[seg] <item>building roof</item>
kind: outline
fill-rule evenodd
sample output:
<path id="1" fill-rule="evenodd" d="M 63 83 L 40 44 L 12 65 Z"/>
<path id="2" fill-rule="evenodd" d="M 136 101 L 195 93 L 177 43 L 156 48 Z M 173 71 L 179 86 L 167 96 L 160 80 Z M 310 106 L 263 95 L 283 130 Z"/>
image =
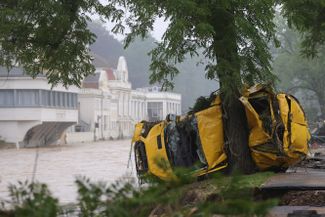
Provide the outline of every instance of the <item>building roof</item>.
<path id="1" fill-rule="evenodd" d="M 84 88 L 89 88 L 98 89 L 99 85 L 98 86 L 98 82 L 96 83 L 83 83 L 82 86 Z"/>
<path id="2" fill-rule="evenodd" d="M 166 91 L 162 91 L 160 86 L 151 86 L 147 87 L 138 88 L 135 90 L 146 92 L 164 92 Z"/>
<path id="3" fill-rule="evenodd" d="M 100 71 L 98 71 L 94 74 L 90 75 L 86 77 L 82 83 L 82 87 L 87 88 L 99 88 Z M 103 70 L 105 71 L 107 79 L 110 80 L 116 80 L 113 69 L 109 68 L 104 68 Z"/>
<path id="4" fill-rule="evenodd" d="M 14 67 L 8 71 L 6 67 L 4 67 L 0 66 L 0 77 L 32 77 L 26 73 L 23 69 L 24 68 L 18 67 Z M 38 74 L 40 75 L 37 75 L 37 77 L 44 77 L 46 76 L 42 74 Z"/>
<path id="5" fill-rule="evenodd" d="M 100 75 L 99 73 L 95 73 L 95 74 L 90 75 L 86 77 L 82 83 L 82 87 L 85 88 L 96 88 L 96 90 L 99 86 L 98 83 Z"/>
<path id="6" fill-rule="evenodd" d="M 116 80 L 116 78 L 112 69 L 110 67 L 109 69 L 105 69 L 107 76 L 108 80 Z"/>
<path id="7" fill-rule="evenodd" d="M 8 71 L 6 67 L 4 67 L 0 66 L 0 77 L 30 77 L 30 75 L 26 74 L 23 69 L 19 67 L 15 67 Z M 44 75 L 40 75 L 37 77 L 44 77 Z"/>
<path id="8" fill-rule="evenodd" d="M 95 74 L 90 75 L 85 78 L 83 82 L 86 83 L 94 83 L 98 82 L 100 75 L 99 73 L 95 73 Z"/>

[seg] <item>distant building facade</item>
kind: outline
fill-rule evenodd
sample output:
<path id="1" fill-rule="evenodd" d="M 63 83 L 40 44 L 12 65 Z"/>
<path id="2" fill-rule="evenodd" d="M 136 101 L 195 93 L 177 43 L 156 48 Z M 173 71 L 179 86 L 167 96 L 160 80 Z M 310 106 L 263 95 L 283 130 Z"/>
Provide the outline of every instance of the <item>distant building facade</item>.
<path id="1" fill-rule="evenodd" d="M 135 123 L 144 120 L 155 121 L 164 119 L 168 113 L 172 113 L 180 115 L 181 111 L 181 95 L 169 92 L 161 92 L 159 87 L 138 88 L 132 91 L 131 84 L 128 80 L 128 70 L 126 61 L 124 57 L 119 57 L 117 69 L 105 68 L 97 68 L 96 73 L 88 77 L 83 81 L 83 85 L 79 93 L 78 99 L 80 111 L 79 115 L 80 119 L 79 123 L 81 128 L 89 129 L 90 132 L 94 132 L 94 138 L 99 139 L 103 139 L 129 137 L 132 135 Z"/>
<path id="2" fill-rule="evenodd" d="M 85 78 L 82 84 L 82 89 L 72 86 L 67 89 L 59 85 L 52 89 L 45 76 L 41 75 L 34 79 L 27 75 L 19 68 L 15 68 L 8 73 L 4 68 L 0 68 L 0 141 L 3 140 L 7 143 L 12 143 L 19 147 L 43 146 L 55 143 L 60 139 L 64 142 L 68 140 L 77 142 L 104 139 L 115 139 L 128 137 L 132 135 L 135 124 L 142 120 L 155 121 L 164 119 L 168 113 L 181 114 L 181 95 L 169 92 L 160 92 L 159 87 L 138 88 L 132 91 L 131 84 L 128 80 L 128 70 L 126 61 L 124 57 L 119 57 L 117 69 L 105 68 L 97 68 L 95 74 Z"/>
<path id="3" fill-rule="evenodd" d="M 78 122 L 78 117 L 77 98 L 79 90 L 75 87 L 71 87 L 67 89 L 59 85 L 52 89 L 48 83 L 46 77 L 42 76 L 33 79 L 29 76 L 24 74 L 20 68 L 14 68 L 8 73 L 6 69 L 0 67 L 0 139 L 8 143 L 14 143 L 18 147 L 38 146 L 51 144 L 57 141 L 65 130 Z"/>

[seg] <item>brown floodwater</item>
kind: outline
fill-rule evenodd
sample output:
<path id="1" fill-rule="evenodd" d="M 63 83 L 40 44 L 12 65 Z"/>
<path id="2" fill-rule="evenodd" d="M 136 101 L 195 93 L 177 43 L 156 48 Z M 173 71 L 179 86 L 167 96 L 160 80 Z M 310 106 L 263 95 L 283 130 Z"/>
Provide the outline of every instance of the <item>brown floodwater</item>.
<path id="1" fill-rule="evenodd" d="M 61 146 L 44 147 L 38 149 L 34 148 L 22 149 L 0 149 L 0 199 L 8 199 L 8 185 L 17 183 L 17 181 L 32 180 L 35 161 L 38 152 L 36 172 L 34 177 L 36 181 L 46 183 L 53 194 L 63 204 L 76 201 L 77 191 L 75 183 L 76 176 L 80 175 L 88 177 L 93 181 L 104 181 L 111 183 L 121 178 L 126 179 L 135 177 L 134 163 L 130 164 L 134 167 L 127 168 L 130 148 L 130 140 L 120 140 L 118 141 L 104 141 L 89 143 L 74 144 Z"/>

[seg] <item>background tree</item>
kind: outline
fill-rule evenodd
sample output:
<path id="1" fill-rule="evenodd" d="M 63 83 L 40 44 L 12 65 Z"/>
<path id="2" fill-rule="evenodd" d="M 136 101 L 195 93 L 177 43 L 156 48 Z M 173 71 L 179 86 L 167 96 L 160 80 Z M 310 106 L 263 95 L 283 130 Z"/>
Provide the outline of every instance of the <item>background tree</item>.
<path id="1" fill-rule="evenodd" d="M 275 57 L 273 65 L 274 71 L 279 78 L 278 87 L 282 90 L 293 94 L 298 93 L 297 97 L 303 97 L 307 99 L 300 102 L 305 105 L 304 107 L 313 110 L 313 112 L 307 112 L 310 121 L 315 119 L 317 116 L 317 112 L 315 112 L 315 106 L 313 102 L 315 97 L 320 110 L 320 115 L 324 120 L 325 116 L 325 93 L 324 89 L 325 81 L 325 49 L 323 45 L 318 46 L 318 56 L 312 59 L 307 59 L 302 56 L 300 51 L 302 46 L 303 46 L 302 35 L 293 29 L 289 29 L 285 20 L 279 16 L 277 24 L 279 22 L 277 33 L 281 42 L 281 47 L 274 52 Z"/>

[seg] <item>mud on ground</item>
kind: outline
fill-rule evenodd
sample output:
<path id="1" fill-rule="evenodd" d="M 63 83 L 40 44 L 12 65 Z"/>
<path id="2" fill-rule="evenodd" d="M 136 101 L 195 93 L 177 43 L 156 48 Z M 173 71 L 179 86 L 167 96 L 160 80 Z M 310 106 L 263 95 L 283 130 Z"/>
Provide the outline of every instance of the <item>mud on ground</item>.
<path id="1" fill-rule="evenodd" d="M 286 193 L 281 197 L 279 205 L 302 206 L 325 206 L 325 191 L 290 191 Z"/>

